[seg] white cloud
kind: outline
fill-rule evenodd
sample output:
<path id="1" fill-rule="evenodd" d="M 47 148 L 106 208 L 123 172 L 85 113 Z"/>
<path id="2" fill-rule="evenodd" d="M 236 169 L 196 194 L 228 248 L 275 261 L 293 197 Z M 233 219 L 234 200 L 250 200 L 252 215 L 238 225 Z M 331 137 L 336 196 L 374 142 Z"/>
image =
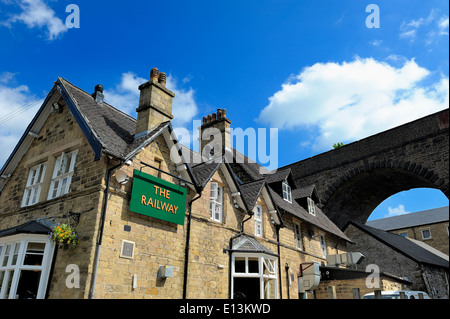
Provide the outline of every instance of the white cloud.
<path id="1" fill-rule="evenodd" d="M 11 27 L 13 23 L 22 22 L 29 28 L 47 28 L 47 36 L 49 40 L 54 40 L 61 34 L 67 31 L 67 28 L 61 19 L 56 16 L 54 11 L 42 0 L 21 0 L 18 4 L 22 11 L 18 14 L 14 14 L 7 20 L 2 22 L 3 25 Z"/>
<path id="2" fill-rule="evenodd" d="M 420 86 L 420 82 L 430 74 L 428 70 L 418 65 L 414 60 L 406 60 L 402 67 L 394 67 L 384 62 L 377 61 L 371 58 L 362 59 L 358 58 L 350 62 L 338 63 L 318 63 L 305 69 L 296 76 L 291 76 L 287 82 L 283 84 L 281 89 L 269 98 L 269 104 L 260 112 L 258 120 L 280 129 L 312 129 L 317 130 L 315 139 L 311 143 L 313 150 L 320 151 L 330 149 L 333 143 L 340 142 L 351 142 L 419 118 L 448 107 L 449 98 L 448 77 L 443 77 L 440 81 L 428 86 Z"/>
<path id="3" fill-rule="evenodd" d="M 439 30 L 439 34 L 444 35 L 449 35 L 449 17 L 442 17 L 439 22 L 438 24 Z"/>
<path id="4" fill-rule="evenodd" d="M 403 21 L 400 27 L 400 38 L 408 39 L 412 42 L 416 40 L 419 34 L 422 34 L 426 45 L 429 45 L 436 41 L 441 36 L 445 35 L 449 35 L 448 29 L 449 27 L 449 21 L 448 16 L 443 16 L 439 17 L 437 11 L 432 9 L 430 13 L 426 18 L 422 17 L 416 20 L 410 20 L 409 22 Z"/>
<path id="5" fill-rule="evenodd" d="M 387 214 L 383 217 L 391 217 L 400 215 L 409 214 L 410 212 L 405 210 L 405 206 L 401 204 L 397 205 L 399 206 L 393 208 L 389 206 L 388 209 L 388 214 Z"/>
<path id="6" fill-rule="evenodd" d="M 39 108 L 43 101 L 32 94 L 30 92 L 26 85 L 18 85 L 14 78 L 14 74 L 9 72 L 0 73 L 0 143 L 2 150 L 0 153 L 0 167 L 2 167 L 4 163 L 9 156 L 25 130 Z"/>

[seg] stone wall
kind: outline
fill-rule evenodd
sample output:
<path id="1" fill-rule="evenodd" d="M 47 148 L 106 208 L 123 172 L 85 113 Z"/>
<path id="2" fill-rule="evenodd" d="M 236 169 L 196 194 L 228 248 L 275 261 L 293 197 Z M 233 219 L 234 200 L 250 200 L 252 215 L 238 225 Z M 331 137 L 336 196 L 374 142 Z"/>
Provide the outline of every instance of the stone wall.
<path id="1" fill-rule="evenodd" d="M 424 225 L 401 229 L 396 229 L 389 232 L 399 234 L 407 233 L 409 238 L 412 238 L 421 241 L 447 255 L 449 255 L 449 237 L 448 228 L 449 224 L 448 221 L 446 222 Z M 431 234 L 431 238 L 427 239 L 423 239 L 421 230 L 430 230 Z"/>
<path id="2" fill-rule="evenodd" d="M 400 277 L 406 277 L 412 283 L 408 290 L 415 290 L 424 291 L 434 298 L 448 298 L 447 284 L 441 268 L 431 267 L 426 267 L 377 240 L 373 237 L 362 231 L 350 224 L 346 229 L 345 233 L 355 244 L 352 250 L 361 252 L 366 257 L 358 267 L 365 268 L 370 264 L 374 264 L 378 266 L 380 271 Z M 433 285 L 429 285 L 423 276 L 435 278 Z M 433 289 L 439 292 L 438 295 L 434 293 Z M 436 277 L 440 280 L 438 284 Z"/>
<path id="3" fill-rule="evenodd" d="M 61 113 L 51 113 L 40 131 L 39 137 L 34 140 L 29 149 L 20 162 L 0 195 L 0 216 L 1 230 L 17 226 L 31 220 L 41 219 L 56 223 L 71 221 L 72 225 L 76 227 L 80 237 L 80 244 L 74 249 L 63 250 L 57 249 L 55 267 L 51 277 L 49 298 L 87 298 L 91 273 L 94 248 L 93 238 L 95 238 L 98 224 L 98 215 L 101 205 L 101 196 L 104 186 L 104 178 L 106 173 L 104 160 L 94 161 L 94 154 L 88 142 L 72 116 L 67 106 L 60 100 L 62 107 Z M 78 149 L 77 159 L 70 189 L 68 194 L 46 201 L 56 159 L 63 151 L 66 152 Z M 47 163 L 46 173 L 41 192 L 40 200 L 37 204 L 26 207 L 21 207 L 24 192 L 30 168 L 43 162 Z M 79 265 L 80 273 L 80 289 L 67 289 L 65 285 L 66 267 L 69 263 Z M 67 216 L 69 212 L 80 213 L 80 220 L 77 224 Z"/>

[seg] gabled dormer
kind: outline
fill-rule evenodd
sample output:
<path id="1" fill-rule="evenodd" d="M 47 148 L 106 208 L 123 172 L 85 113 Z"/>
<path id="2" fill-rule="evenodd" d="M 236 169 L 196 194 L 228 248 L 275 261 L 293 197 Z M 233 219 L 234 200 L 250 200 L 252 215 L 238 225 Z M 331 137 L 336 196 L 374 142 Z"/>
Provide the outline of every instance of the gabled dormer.
<path id="1" fill-rule="evenodd" d="M 316 190 L 315 185 L 307 185 L 294 189 L 292 192 L 293 199 L 301 206 L 312 215 L 316 217 L 316 206 L 320 203 L 320 199 L 318 195 Z"/>
<path id="2" fill-rule="evenodd" d="M 273 190 L 278 194 L 286 201 L 291 204 L 294 199 L 292 195 L 292 190 L 296 188 L 294 180 L 290 169 L 285 169 L 283 170 L 279 170 L 272 174 L 266 174 L 264 175 L 269 186 Z"/>

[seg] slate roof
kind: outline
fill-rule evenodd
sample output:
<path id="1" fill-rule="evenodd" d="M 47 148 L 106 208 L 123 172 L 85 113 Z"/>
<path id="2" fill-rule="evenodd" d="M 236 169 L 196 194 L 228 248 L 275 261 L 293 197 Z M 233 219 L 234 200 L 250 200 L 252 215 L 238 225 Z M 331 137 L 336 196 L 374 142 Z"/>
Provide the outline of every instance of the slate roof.
<path id="1" fill-rule="evenodd" d="M 0 237 L 9 236 L 22 233 L 33 234 L 48 234 L 51 230 L 50 228 L 34 220 L 33 221 L 29 221 L 21 225 L 6 229 L 0 231 Z"/>
<path id="2" fill-rule="evenodd" d="M 306 185 L 292 190 L 292 197 L 295 199 L 303 198 L 312 196 L 315 189 L 315 185 Z"/>
<path id="3" fill-rule="evenodd" d="M 210 179 L 218 169 L 222 163 L 222 161 L 218 162 L 212 160 L 210 161 L 201 163 L 194 166 L 192 166 L 192 171 L 197 182 L 204 188 Z"/>
<path id="4" fill-rule="evenodd" d="M 449 221 L 449 206 L 448 206 L 407 214 L 379 219 L 366 222 L 366 225 L 376 228 L 384 230 L 391 230 L 400 229 L 435 223 Z"/>
<path id="5" fill-rule="evenodd" d="M 265 177 L 267 182 L 269 183 L 280 182 L 285 180 L 291 174 L 291 170 L 289 169 L 284 169 L 282 170 L 277 170 L 276 172 L 269 174 L 264 174 Z"/>
<path id="6" fill-rule="evenodd" d="M 421 245 L 418 245 L 409 239 L 399 235 L 354 222 L 348 222 L 351 224 L 370 235 L 376 239 L 404 255 L 419 263 L 423 264 L 427 264 L 443 268 L 449 268 L 449 262 L 436 254 L 434 254 L 431 250 L 423 248 Z"/>
<path id="7" fill-rule="evenodd" d="M 100 104 L 88 93 L 62 78 L 57 78 L 73 102 L 83 118 L 103 147 L 103 152 L 114 156 L 123 159 L 146 141 L 160 134 L 163 130 L 167 129 L 170 123 L 169 121 L 162 123 L 146 135 L 134 140 L 136 125 L 136 119 L 110 105 L 106 101 Z"/>
<path id="8" fill-rule="evenodd" d="M 316 217 L 310 214 L 294 200 L 290 203 L 286 201 L 268 185 L 269 193 L 275 203 L 275 205 L 284 211 L 300 219 L 316 226 L 325 231 L 333 234 L 351 243 L 351 241 L 321 210 L 321 209 L 316 206 Z M 259 164 L 242 154 L 238 151 L 233 149 L 233 161 L 243 169 L 250 177 L 254 181 L 264 179 L 267 181 L 268 178 L 271 182 L 284 180 L 290 173 L 290 169 L 273 172 L 266 169 Z"/>
<path id="9" fill-rule="evenodd" d="M 232 242 L 232 246 L 231 250 L 234 252 L 257 253 L 262 253 L 271 255 L 275 256 L 279 255 L 275 253 L 252 237 L 242 234 L 240 234 L 240 235 L 234 238 Z"/>
<path id="10" fill-rule="evenodd" d="M 245 201 L 247 206 L 249 210 L 253 209 L 256 203 L 256 202 L 260 195 L 262 190 L 266 183 L 267 182 L 263 179 L 262 179 L 250 182 L 240 185 L 240 187 L 244 201 Z"/>

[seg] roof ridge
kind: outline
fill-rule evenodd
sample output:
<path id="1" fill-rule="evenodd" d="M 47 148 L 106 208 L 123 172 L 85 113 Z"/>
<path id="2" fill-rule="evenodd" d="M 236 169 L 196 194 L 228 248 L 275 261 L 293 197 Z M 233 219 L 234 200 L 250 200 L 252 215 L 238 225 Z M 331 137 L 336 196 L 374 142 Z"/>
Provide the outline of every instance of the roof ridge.
<path id="1" fill-rule="evenodd" d="M 121 113 L 126 116 L 130 119 L 136 122 L 137 120 L 133 117 L 108 103 L 109 102 L 104 101 L 103 104 L 106 105 L 114 111 Z M 77 89 L 83 93 L 91 97 L 92 97 L 92 95 L 66 79 L 61 77 L 59 77 L 57 78 L 64 81 L 68 84 Z"/>

